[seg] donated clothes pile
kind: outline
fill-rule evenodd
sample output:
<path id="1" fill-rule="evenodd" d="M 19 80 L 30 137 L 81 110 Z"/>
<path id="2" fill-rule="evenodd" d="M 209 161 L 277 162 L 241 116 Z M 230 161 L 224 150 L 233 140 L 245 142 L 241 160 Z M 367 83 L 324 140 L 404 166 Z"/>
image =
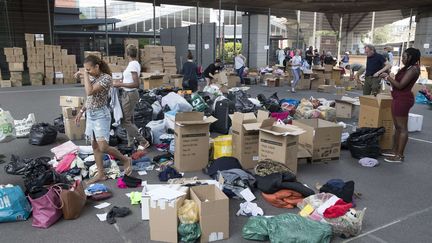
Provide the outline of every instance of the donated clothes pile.
<path id="1" fill-rule="evenodd" d="M 356 210 L 354 199 L 354 181 L 329 180 L 318 192 L 298 181 L 296 175 L 285 165 L 269 160 L 260 161 L 252 172 L 243 168 L 236 158 L 229 156 L 221 157 L 211 161 L 204 171 L 213 181 L 201 181 L 196 178 L 184 178 L 173 166 L 175 115 L 179 112 L 200 111 L 219 120 L 210 126 L 210 131 L 222 134 L 228 134 L 231 126 L 230 114 L 237 112 L 245 113 L 266 110 L 281 123 L 289 124 L 295 118 L 320 118 L 335 121 L 334 103 L 321 99 L 304 99 L 300 101 L 292 99 L 279 99 L 276 93 L 269 97 L 260 94 L 254 99 L 247 93 L 247 89 L 237 88 L 232 89 L 225 96 L 214 86 L 206 91 L 186 95 L 176 89 L 160 88 L 148 91 L 140 90 L 140 99 L 135 109 L 134 119 L 140 133 L 160 151 L 165 153 L 150 159 L 144 152 L 128 146 L 126 131 L 120 126 L 112 126 L 110 145 L 117 146 L 122 153 L 131 155 L 133 162 L 133 169 L 143 176 L 145 171 L 156 169 L 161 182 L 191 186 L 213 183 L 228 197 L 241 202 L 236 215 L 250 217 L 243 229 L 243 239 L 277 242 L 329 242 L 333 235 L 348 237 L 354 236 L 360 233 L 365 210 Z M 97 171 L 91 146 L 77 146 L 70 141 L 51 149 L 55 158 L 22 159 L 14 155 L 5 168 L 7 173 L 22 176 L 24 181 L 25 193 L 17 186 L 5 186 L 0 188 L 3 196 L 14 202 L 0 210 L 12 212 L 8 217 L 0 217 L 0 222 L 26 220 L 32 210 L 33 216 L 33 227 L 48 228 L 61 218 L 68 219 L 78 218 L 87 200 L 104 200 L 112 196 L 111 190 L 102 184 L 88 185 L 85 189 L 82 180 L 96 176 Z M 199 220 L 199 208 L 196 202 L 186 199 L 178 207 L 178 237 L 185 242 L 192 242 L 198 240 L 204 232 L 203 225 Z M 117 180 L 117 188 L 147 188 L 141 179 L 121 174 L 118 161 L 108 155 L 104 155 L 103 165 L 107 177 Z M 268 218 L 261 207 L 253 202 L 258 189 L 265 201 L 274 207 L 291 209 L 296 207 L 301 209 L 299 215 L 287 213 Z M 107 223 L 114 223 L 116 217 L 126 217 L 130 212 L 129 208 L 113 206 L 106 216 Z M 139 205 L 140 198 L 156 192 L 152 190 L 128 194 L 132 205 Z M 42 212 L 49 211 L 49 215 L 43 215 Z M 28 202 L 24 195 L 30 196 Z M 174 201 L 180 197 L 169 198 Z"/>

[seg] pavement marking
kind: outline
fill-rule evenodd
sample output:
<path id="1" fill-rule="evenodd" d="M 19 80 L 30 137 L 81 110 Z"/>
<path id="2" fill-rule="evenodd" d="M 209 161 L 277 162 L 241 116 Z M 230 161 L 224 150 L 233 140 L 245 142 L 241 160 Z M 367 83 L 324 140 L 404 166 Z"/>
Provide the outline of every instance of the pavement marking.
<path id="1" fill-rule="evenodd" d="M 384 243 L 388 243 L 388 242 L 374 235 L 370 234 L 369 236 L 368 234 L 368 237 L 377 241 L 377 242 Z"/>
<path id="2" fill-rule="evenodd" d="M 28 90 L 24 90 L 6 91 L 0 91 L 0 94 L 17 93 L 21 93 L 36 92 L 40 92 L 57 91 L 75 90 L 81 90 L 84 88 L 82 87 L 70 87 L 68 88 L 47 89 L 42 89 Z"/>
<path id="3" fill-rule="evenodd" d="M 425 140 L 421 139 L 413 138 L 414 137 L 409 137 L 409 139 L 422 142 L 428 143 L 432 144 L 432 141 Z"/>
<path id="4" fill-rule="evenodd" d="M 429 207 L 422 210 L 416 211 L 398 219 L 391 222 L 387 224 L 374 229 L 361 234 L 357 236 L 352 238 L 342 242 L 346 243 L 349 242 L 350 242 L 363 237 L 366 236 L 368 236 L 373 233 L 391 226 L 406 220 L 412 217 L 414 217 L 420 214 L 425 213 L 431 210 L 432 210 L 432 206 Z"/>

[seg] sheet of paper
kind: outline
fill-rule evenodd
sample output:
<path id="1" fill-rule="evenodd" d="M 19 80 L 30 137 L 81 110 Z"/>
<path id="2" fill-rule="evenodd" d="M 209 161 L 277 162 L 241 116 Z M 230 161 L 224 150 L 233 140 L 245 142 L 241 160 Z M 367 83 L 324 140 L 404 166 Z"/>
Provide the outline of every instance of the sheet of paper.
<path id="1" fill-rule="evenodd" d="M 173 200 L 182 196 L 186 194 L 187 193 L 182 192 L 172 189 L 165 187 L 159 187 L 155 189 L 147 192 L 147 193 L 151 198 L 151 200 L 159 200 L 161 199 L 170 200 L 168 201 Z"/>
<path id="2" fill-rule="evenodd" d="M 129 199 L 131 197 L 131 193 L 127 193 L 125 194 Z"/>
<path id="3" fill-rule="evenodd" d="M 309 204 L 307 204 L 299 213 L 300 216 L 305 217 L 309 216 L 314 210 L 314 208 Z"/>
<path id="4" fill-rule="evenodd" d="M 249 188 L 247 188 L 242 191 L 240 193 L 247 202 L 250 202 L 256 199 L 256 198 Z"/>
<path id="5" fill-rule="evenodd" d="M 106 221 L 107 217 L 107 213 L 103 213 L 105 214 L 96 214 L 96 215 L 99 219 L 99 220 L 103 222 Z"/>
<path id="6" fill-rule="evenodd" d="M 147 172 L 145 171 L 138 171 L 138 173 L 140 176 L 147 175 Z"/>
<path id="7" fill-rule="evenodd" d="M 94 207 L 98 209 L 102 209 L 107 207 L 111 205 L 110 203 L 105 202 L 100 204 L 99 204 L 95 206 Z"/>

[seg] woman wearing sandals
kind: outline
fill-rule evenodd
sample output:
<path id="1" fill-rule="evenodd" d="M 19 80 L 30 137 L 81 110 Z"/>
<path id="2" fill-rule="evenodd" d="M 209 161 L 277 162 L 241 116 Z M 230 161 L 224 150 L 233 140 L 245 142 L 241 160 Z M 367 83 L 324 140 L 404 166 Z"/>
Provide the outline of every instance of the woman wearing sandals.
<path id="1" fill-rule="evenodd" d="M 112 81 L 111 72 L 107 64 L 98 57 L 91 55 L 84 59 L 84 84 L 87 97 L 85 106 L 80 111 L 76 118 L 77 125 L 78 124 L 83 114 L 86 113 L 86 130 L 85 132 L 87 139 L 91 139 L 91 142 L 95 158 L 97 169 L 97 175 L 88 181 L 88 184 L 107 179 L 104 172 L 103 161 L 103 155 L 106 153 L 111 155 L 120 160 L 124 165 L 124 173 L 129 176 L 132 172 L 131 163 L 131 159 L 123 155 L 115 148 L 108 145 L 110 130 L 111 116 L 108 107 L 108 98 L 110 89 L 112 86 Z M 77 72 L 74 76 L 77 76 L 81 73 Z"/>
<path id="2" fill-rule="evenodd" d="M 415 100 L 414 96 L 411 90 L 420 75 L 420 69 L 419 65 L 420 57 L 420 50 L 413 48 L 409 48 L 403 53 L 402 60 L 404 66 L 396 75 L 394 78 L 383 72 L 379 77 L 391 83 L 392 89 L 391 93 L 393 98 L 391 107 L 395 129 L 393 150 L 383 153 L 386 162 L 395 163 L 400 163 L 404 161 L 404 150 L 408 140 L 408 117 L 409 111 L 414 104 Z"/>
<path id="3" fill-rule="evenodd" d="M 138 90 L 140 83 L 139 78 L 141 71 L 141 65 L 137 60 L 138 54 L 138 50 L 136 46 L 131 44 L 126 47 L 126 52 L 129 59 L 129 63 L 127 67 L 123 73 L 123 80 L 119 81 L 117 80 L 113 81 L 113 87 L 121 88 L 121 104 L 123 113 L 123 117 L 121 120 L 121 125 L 125 128 L 127 132 L 128 146 L 133 146 L 134 138 L 138 141 L 140 145 L 139 149 L 142 150 L 146 149 L 150 145 L 148 141 L 139 133 L 138 129 L 133 122 L 134 109 L 139 100 L 139 95 Z"/>

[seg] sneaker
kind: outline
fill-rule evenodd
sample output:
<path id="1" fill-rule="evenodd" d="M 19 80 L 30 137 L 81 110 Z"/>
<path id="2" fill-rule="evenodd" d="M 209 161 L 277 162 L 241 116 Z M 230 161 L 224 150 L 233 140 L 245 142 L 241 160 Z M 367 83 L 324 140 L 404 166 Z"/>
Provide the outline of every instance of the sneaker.
<path id="1" fill-rule="evenodd" d="M 404 161 L 404 157 L 402 156 L 391 156 L 393 157 L 388 157 L 384 159 L 385 162 L 392 163 L 402 163 Z"/>
<path id="2" fill-rule="evenodd" d="M 291 93 L 296 93 L 295 89 L 293 87 L 291 90 Z"/>
<path id="3" fill-rule="evenodd" d="M 393 151 L 384 151 L 386 152 L 382 152 L 381 155 L 385 157 L 392 157 L 396 155 Z"/>

